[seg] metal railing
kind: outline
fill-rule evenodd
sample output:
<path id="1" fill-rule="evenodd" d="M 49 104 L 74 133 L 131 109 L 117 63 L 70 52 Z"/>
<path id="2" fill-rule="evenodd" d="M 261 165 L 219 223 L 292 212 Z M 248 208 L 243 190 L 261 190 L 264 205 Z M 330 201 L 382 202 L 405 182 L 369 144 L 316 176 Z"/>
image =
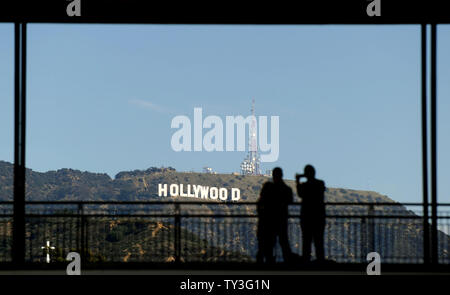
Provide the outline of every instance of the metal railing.
<path id="1" fill-rule="evenodd" d="M 148 263 L 193 262 L 234 262 L 251 263 L 255 261 L 258 244 L 256 236 L 257 222 L 256 203 L 245 202 L 233 203 L 191 202 L 127 202 L 64 201 L 60 202 L 27 202 L 26 207 L 26 252 L 25 261 L 30 262 L 44 262 L 45 252 L 42 248 L 48 240 L 55 249 L 51 251 L 52 261 L 63 261 L 68 252 L 78 251 L 86 262 L 144 262 Z M 367 252 L 378 252 L 385 263 L 423 263 L 423 231 L 422 204 L 414 203 L 326 203 L 325 255 L 327 259 L 343 263 L 365 263 Z M 0 261 L 6 262 L 11 260 L 12 220 L 12 202 L 0 202 Z M 450 204 L 439 204 L 438 219 L 439 236 L 438 255 L 440 263 L 446 264 L 450 263 L 450 230 L 450 214 L 445 210 Z M 301 251 L 300 203 L 289 205 L 289 237 L 293 252 L 302 255 Z M 280 248 L 276 248 L 277 257 L 281 258 Z"/>

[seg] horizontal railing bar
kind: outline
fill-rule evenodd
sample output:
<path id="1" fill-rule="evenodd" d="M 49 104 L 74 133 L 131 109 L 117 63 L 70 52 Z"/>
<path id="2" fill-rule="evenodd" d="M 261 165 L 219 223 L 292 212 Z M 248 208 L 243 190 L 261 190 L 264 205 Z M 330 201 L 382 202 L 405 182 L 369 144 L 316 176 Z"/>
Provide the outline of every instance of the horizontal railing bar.
<path id="1" fill-rule="evenodd" d="M 60 204 L 87 205 L 177 205 L 232 205 L 257 205 L 257 202 L 213 202 L 191 201 L 176 201 L 172 202 L 164 201 L 27 201 L 26 205 L 52 204 L 56 205 Z M 352 206 L 423 206 L 423 203 L 408 203 L 386 202 L 366 202 L 362 203 L 352 202 L 326 202 L 325 205 L 332 205 L 343 206 L 347 205 Z M 13 205 L 13 201 L 0 201 L 0 204 Z M 450 206 L 450 203 L 439 203 L 438 206 Z M 303 204 L 300 202 L 296 202 L 291 204 L 289 204 L 294 206 Z M 431 207 L 430 203 L 427 205 Z"/>
<path id="2" fill-rule="evenodd" d="M 78 217 L 82 216 L 87 217 L 149 217 L 168 218 L 172 218 L 176 216 L 183 218 L 203 217 L 226 218 L 258 218 L 258 215 L 238 214 L 232 214 L 228 215 L 224 214 L 160 214 L 82 214 L 84 215 L 78 214 L 26 214 L 26 217 L 32 218 L 45 217 L 60 217 Z M 376 215 L 327 215 L 326 218 L 332 218 L 336 219 L 343 218 L 365 219 L 363 218 L 372 219 L 421 219 L 424 217 L 415 215 L 410 216 L 404 215 L 384 215 L 380 216 Z M 301 218 L 301 215 L 289 215 L 288 218 Z M 450 219 L 450 216 L 438 216 L 439 219 Z"/>

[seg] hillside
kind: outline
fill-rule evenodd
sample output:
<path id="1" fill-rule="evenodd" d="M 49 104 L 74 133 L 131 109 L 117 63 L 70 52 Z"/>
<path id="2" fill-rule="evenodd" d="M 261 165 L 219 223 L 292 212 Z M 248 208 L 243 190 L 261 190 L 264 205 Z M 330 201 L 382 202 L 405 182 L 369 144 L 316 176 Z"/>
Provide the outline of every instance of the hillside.
<path id="1" fill-rule="evenodd" d="M 167 200 L 167 198 L 158 197 L 158 184 L 193 184 L 212 187 L 236 188 L 240 189 L 242 201 L 256 201 L 262 184 L 270 178 L 262 176 L 247 176 L 227 174 L 210 174 L 186 172 L 178 172 L 171 168 L 151 168 L 143 171 L 119 172 L 113 180 L 106 174 L 93 173 L 70 169 L 63 169 L 42 173 L 27 169 L 26 197 L 28 201 L 93 200 L 99 201 L 116 200 Z M 375 192 L 338 188 L 328 188 L 325 196 L 327 202 L 395 202 L 388 197 Z M 0 200 L 13 200 L 13 164 L 0 160 Z M 285 182 L 294 189 L 294 180 L 289 180 Z M 195 198 L 185 199 L 191 201 L 196 200 Z"/>

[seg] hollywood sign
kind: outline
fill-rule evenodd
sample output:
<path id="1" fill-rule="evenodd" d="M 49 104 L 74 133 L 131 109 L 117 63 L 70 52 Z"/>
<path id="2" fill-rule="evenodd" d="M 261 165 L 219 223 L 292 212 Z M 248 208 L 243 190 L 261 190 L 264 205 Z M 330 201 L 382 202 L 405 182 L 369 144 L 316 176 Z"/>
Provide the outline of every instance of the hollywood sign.
<path id="1" fill-rule="evenodd" d="M 240 200 L 240 188 L 233 188 L 229 189 L 220 187 L 212 187 L 200 185 L 182 184 L 158 184 L 158 197 L 183 197 L 190 198 L 207 199 L 225 201 L 231 200 L 232 201 L 236 201 Z"/>

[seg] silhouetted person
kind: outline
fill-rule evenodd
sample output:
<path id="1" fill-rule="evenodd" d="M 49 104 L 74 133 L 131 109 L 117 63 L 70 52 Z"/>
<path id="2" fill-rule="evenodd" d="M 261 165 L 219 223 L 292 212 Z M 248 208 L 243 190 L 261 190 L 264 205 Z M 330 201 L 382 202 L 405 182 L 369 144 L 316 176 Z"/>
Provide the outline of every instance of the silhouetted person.
<path id="1" fill-rule="evenodd" d="M 275 259 L 273 252 L 277 236 L 283 253 L 283 258 L 285 262 L 289 259 L 291 252 L 288 237 L 288 205 L 293 202 L 293 193 L 291 188 L 285 184 L 282 178 L 283 174 L 281 168 L 277 167 L 272 170 L 273 181 L 269 181 L 264 184 L 261 191 L 259 200 L 257 204 L 257 210 L 259 215 L 257 236 L 258 238 L 258 250 L 257 261 L 260 263 L 264 262 L 271 263 L 275 263 Z"/>
<path id="2" fill-rule="evenodd" d="M 324 181 L 315 178 L 315 171 L 314 167 L 310 165 L 306 165 L 304 169 L 304 174 L 302 175 L 296 174 L 296 180 L 297 194 L 302 201 L 301 210 L 301 222 L 303 246 L 303 258 L 307 261 L 309 261 L 311 257 L 311 245 L 313 240 L 315 246 L 317 261 L 324 261 L 324 240 L 325 218 L 325 210 L 324 199 L 325 185 Z M 306 177 L 308 181 L 301 183 L 299 182 L 301 177 Z"/>

